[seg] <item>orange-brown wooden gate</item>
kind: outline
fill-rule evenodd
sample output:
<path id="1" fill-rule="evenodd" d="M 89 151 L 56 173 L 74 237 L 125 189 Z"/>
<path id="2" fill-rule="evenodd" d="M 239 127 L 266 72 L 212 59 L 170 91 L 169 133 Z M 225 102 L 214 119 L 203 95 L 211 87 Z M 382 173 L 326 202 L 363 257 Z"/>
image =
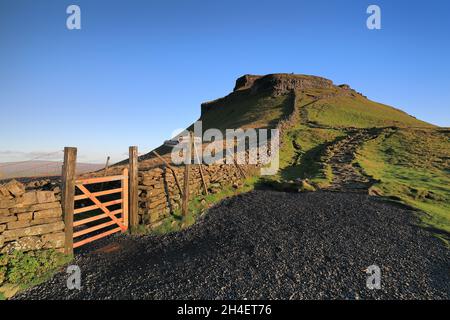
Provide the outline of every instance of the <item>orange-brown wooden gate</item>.
<path id="1" fill-rule="evenodd" d="M 128 228 L 128 173 L 128 169 L 124 169 L 121 175 L 102 177 L 82 179 L 75 181 L 75 187 L 82 193 L 74 196 L 75 203 L 81 200 L 88 199 L 94 204 L 74 209 L 73 213 L 74 215 L 73 224 L 73 249 L 88 243 L 107 236 L 117 232 L 125 232 Z M 103 184 L 110 182 L 120 180 L 121 183 L 119 188 L 114 188 L 107 190 L 102 190 L 97 192 L 89 191 L 86 185 Z M 103 202 L 98 198 L 103 196 L 116 194 L 121 193 L 120 199 L 110 200 Z M 120 209 L 109 210 L 108 207 L 120 205 Z M 98 224 L 92 224 L 98 220 L 107 220 Z M 76 219 L 77 215 L 82 215 L 87 216 L 80 219 Z M 102 213 L 94 213 L 100 209 Z M 99 232 L 104 229 L 107 231 Z"/>

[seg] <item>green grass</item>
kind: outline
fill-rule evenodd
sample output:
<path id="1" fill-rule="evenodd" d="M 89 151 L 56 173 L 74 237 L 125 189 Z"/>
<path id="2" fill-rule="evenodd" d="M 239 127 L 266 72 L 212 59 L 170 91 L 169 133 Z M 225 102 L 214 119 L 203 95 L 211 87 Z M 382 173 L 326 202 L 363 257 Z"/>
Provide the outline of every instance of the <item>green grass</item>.
<path id="1" fill-rule="evenodd" d="M 218 102 L 214 102 L 214 107 L 205 113 L 201 118 L 203 125 L 203 129 L 216 128 L 220 130 L 242 128 L 266 128 L 275 127 L 278 120 L 292 112 L 292 96 L 289 94 L 272 97 L 266 93 L 252 94 L 236 92 L 232 94 L 225 99 Z"/>
<path id="2" fill-rule="evenodd" d="M 301 119 L 299 124 L 284 134 L 282 138 L 283 146 L 280 152 L 280 173 L 270 180 L 293 180 L 297 178 L 307 178 L 322 187 L 329 185 L 332 179 L 331 168 L 320 159 L 328 144 L 346 135 L 343 129 L 350 127 L 366 127 L 409 126 L 426 127 L 431 125 L 416 119 L 397 109 L 381 104 L 373 102 L 361 96 L 340 96 L 316 100 L 320 96 L 340 93 L 339 89 L 312 89 L 298 95 L 297 103 L 301 113 Z"/>
<path id="3" fill-rule="evenodd" d="M 355 127 L 360 128 L 396 126 L 401 127 L 409 126 L 414 127 L 432 127 L 432 125 L 417 119 L 407 114 L 402 111 L 389 106 L 371 101 L 361 96 L 351 97 L 353 96 L 342 96 L 323 99 L 311 104 L 306 107 L 308 115 L 308 120 L 319 125 L 333 127 Z"/>
<path id="4" fill-rule="evenodd" d="M 332 177 L 331 168 L 321 162 L 321 156 L 327 144 L 345 135 L 344 131 L 332 129 L 315 128 L 300 124 L 290 130 L 282 137 L 283 141 L 283 145 L 280 151 L 280 170 L 277 176 L 272 177 L 272 180 L 294 180 L 297 178 L 307 178 L 320 186 L 328 185 L 331 181 Z"/>
<path id="5" fill-rule="evenodd" d="M 254 128 L 258 129 L 265 128 L 275 128 L 279 120 L 291 114 L 293 107 L 293 98 L 292 94 L 287 94 L 276 96 L 272 96 L 266 92 L 254 94 L 239 91 L 231 94 L 224 98 L 211 102 L 211 109 L 201 116 L 202 126 L 203 131 L 213 128 L 221 130 L 224 134 L 226 129 L 236 129 L 240 128 L 245 129 Z M 171 152 L 172 148 L 162 145 L 155 150 L 160 154 L 165 155 Z M 194 131 L 194 125 L 190 125 L 186 130 Z"/>
<path id="6" fill-rule="evenodd" d="M 65 265 L 72 260 L 72 257 L 63 254 L 51 249 L 47 250 L 33 251 L 28 252 L 16 251 L 10 254 L 4 254 L 0 255 L 0 292 L 2 286 L 17 286 L 19 291 L 21 291 L 41 283 L 48 279 L 61 267 Z M 6 298 L 3 293 L 2 294 L 4 298 Z"/>
<path id="7" fill-rule="evenodd" d="M 441 129 L 408 129 L 390 130 L 385 134 L 365 144 L 359 153 L 356 160 L 361 166 L 365 172 L 380 181 L 373 188 L 380 190 L 383 195 L 399 200 L 428 214 L 421 216 L 423 222 L 426 226 L 450 233 L 450 177 L 449 172 L 450 147 L 449 132 Z"/>
<path id="8" fill-rule="evenodd" d="M 179 231 L 193 225 L 200 216 L 206 213 L 207 209 L 226 198 L 232 197 L 242 193 L 248 192 L 254 189 L 259 180 L 255 175 L 251 177 L 248 177 L 238 189 L 233 188 L 231 185 L 221 189 L 221 191 L 217 193 L 211 193 L 205 197 L 205 195 L 196 197 L 190 200 L 188 214 L 184 216 L 177 210 L 162 222 L 162 224 L 152 230 L 153 233 L 158 234 L 164 234 Z"/>
<path id="9" fill-rule="evenodd" d="M 377 188 L 386 196 L 403 202 L 427 213 L 422 218 L 425 225 L 447 232 L 450 232 L 449 211 L 450 213 L 449 144 L 448 133 L 430 124 L 417 119 L 396 108 L 371 101 L 359 95 L 342 95 L 342 88 L 310 89 L 297 92 L 297 106 L 301 109 L 299 123 L 279 137 L 283 143 L 280 153 L 280 169 L 277 175 L 260 179 L 258 183 L 280 184 L 299 178 L 307 178 L 321 188 L 329 185 L 333 177 L 331 168 L 324 159 L 324 151 L 328 145 L 345 136 L 348 128 L 397 127 L 387 135 L 365 143 L 356 160 L 365 172 L 380 181 L 373 188 Z M 203 128 L 217 128 L 222 130 L 228 128 L 263 128 L 274 127 L 278 121 L 291 113 L 293 104 L 291 94 L 272 97 L 266 93 L 250 94 L 246 89 L 210 103 L 212 108 L 202 116 Z M 234 195 L 235 190 L 225 189 L 218 194 L 207 197 L 193 199 L 190 208 L 191 212 L 186 218 L 177 213 L 161 225 L 157 231 L 164 233 L 179 230 L 192 224 L 212 203 L 216 203 L 225 197 Z"/>

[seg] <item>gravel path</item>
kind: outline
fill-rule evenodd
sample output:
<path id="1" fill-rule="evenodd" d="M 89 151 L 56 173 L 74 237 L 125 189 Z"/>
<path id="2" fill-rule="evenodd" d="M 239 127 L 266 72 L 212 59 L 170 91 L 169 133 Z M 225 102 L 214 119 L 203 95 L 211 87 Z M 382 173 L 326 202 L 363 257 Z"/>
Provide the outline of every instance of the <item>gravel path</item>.
<path id="1" fill-rule="evenodd" d="M 19 295 L 19 299 L 241 299 L 372 299 L 429 298 L 450 299 L 450 251 L 423 229 L 415 227 L 416 219 L 411 211 L 359 194 L 328 192 L 293 194 L 264 191 L 256 191 L 226 200 L 210 210 L 196 225 L 180 233 L 161 236 L 136 236 L 116 235 L 85 247 L 77 256 L 75 262 L 82 270 L 82 289 L 70 291 L 66 288 L 66 272 L 61 272 L 45 283 Z M 374 263 L 382 269 L 381 290 L 366 289 L 366 268 Z"/>

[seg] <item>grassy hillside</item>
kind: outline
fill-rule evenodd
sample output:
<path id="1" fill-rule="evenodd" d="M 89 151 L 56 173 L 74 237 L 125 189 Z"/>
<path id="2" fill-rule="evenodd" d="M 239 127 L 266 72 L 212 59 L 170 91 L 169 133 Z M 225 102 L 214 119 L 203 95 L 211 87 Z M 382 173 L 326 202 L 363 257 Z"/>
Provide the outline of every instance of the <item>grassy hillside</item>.
<path id="1" fill-rule="evenodd" d="M 425 225 L 439 231 L 450 233 L 450 130 L 441 129 L 414 118 L 396 109 L 370 101 L 361 96 L 341 96 L 319 99 L 319 95 L 328 95 L 339 91 L 327 90 L 311 90 L 298 94 L 297 106 L 300 110 L 301 118 L 297 124 L 282 136 L 283 146 L 280 152 L 280 169 L 278 175 L 265 179 L 279 182 L 307 178 L 314 184 L 325 189 L 333 179 L 333 173 L 330 167 L 327 147 L 353 133 L 347 129 L 352 127 L 361 128 L 381 127 L 385 128 L 378 138 L 364 142 L 357 153 L 354 163 L 365 174 L 378 181 L 371 189 L 378 194 L 402 202 L 425 212 L 421 217 Z"/>
<path id="2" fill-rule="evenodd" d="M 339 191 L 367 192 L 370 187 L 372 192 L 408 204 L 427 213 L 421 217 L 424 224 L 445 233 L 450 233 L 450 149 L 449 132 L 417 119 L 400 110 L 368 99 L 347 86 L 324 85 L 307 76 L 285 75 L 271 78 L 269 82 L 256 84 L 255 76 L 238 79 L 240 89 L 225 97 L 202 105 L 203 129 L 217 128 L 222 130 L 236 128 L 271 128 L 294 111 L 295 104 L 299 119 L 281 135 L 282 146 L 280 153 L 280 169 L 275 176 L 264 177 L 263 181 L 278 187 L 291 184 L 298 179 L 305 179 L 316 188 Z M 171 151 L 167 147 L 159 153 Z M 291 86 L 297 86 L 293 95 Z"/>
<path id="3" fill-rule="evenodd" d="M 278 96 L 272 96 L 266 92 L 252 94 L 236 92 L 230 96 L 215 103 L 214 107 L 206 112 L 201 118 L 204 129 L 211 128 L 217 128 L 222 130 L 240 128 L 269 128 L 274 127 L 279 120 L 292 112 L 293 101 L 291 93 Z"/>
<path id="4" fill-rule="evenodd" d="M 377 138 L 365 144 L 357 157 L 357 161 L 367 173 L 380 181 L 371 188 L 379 190 L 381 194 L 400 200 L 427 213 L 423 218 L 424 223 L 430 226 L 450 233 L 450 131 L 443 129 L 405 129 L 388 130 Z"/>
<path id="5" fill-rule="evenodd" d="M 279 177 L 285 180 L 294 180 L 297 178 L 307 178 L 321 186 L 327 185 L 332 178 L 332 174 L 326 164 L 320 160 L 327 144 L 345 135 L 343 131 L 334 129 L 312 128 L 305 125 L 299 125 L 290 131 L 283 137 L 285 144 L 280 153 L 280 168 Z"/>
<path id="6" fill-rule="evenodd" d="M 311 123 L 324 126 L 337 127 L 355 127 L 359 128 L 395 126 L 404 127 L 432 127 L 432 125 L 417 119 L 399 110 L 389 106 L 371 101 L 359 95 L 353 96 L 343 96 L 331 97 L 317 100 L 306 107 L 308 119 Z"/>
<path id="7" fill-rule="evenodd" d="M 395 108 L 371 101 L 360 95 L 343 95 L 340 88 L 333 89 L 311 89 L 297 94 L 297 105 L 300 110 L 301 118 L 296 126 L 286 132 L 282 139 L 284 141 L 280 156 L 280 165 L 281 169 L 278 178 L 290 180 L 297 178 L 307 178 L 325 184 L 332 178 L 327 166 L 321 161 L 326 145 L 346 135 L 345 129 L 350 127 L 363 128 L 396 126 L 403 127 L 434 127 L 431 124 L 418 120 Z"/>

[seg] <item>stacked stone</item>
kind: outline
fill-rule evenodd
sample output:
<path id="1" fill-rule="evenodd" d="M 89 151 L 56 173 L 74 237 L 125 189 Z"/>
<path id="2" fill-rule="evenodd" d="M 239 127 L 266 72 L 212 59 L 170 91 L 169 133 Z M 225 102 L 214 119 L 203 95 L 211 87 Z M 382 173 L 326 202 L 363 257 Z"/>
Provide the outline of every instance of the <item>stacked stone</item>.
<path id="1" fill-rule="evenodd" d="M 148 224 L 148 223 L 160 220 L 170 213 L 167 209 L 167 199 L 165 183 L 163 178 L 164 174 L 164 170 L 161 168 L 155 168 L 146 172 L 139 171 L 139 219 L 140 223 Z"/>
<path id="2" fill-rule="evenodd" d="M 24 185 L 14 180 L 0 187 L 0 253 L 7 253 L 16 250 L 20 250 L 24 251 L 53 248 L 57 249 L 63 247 L 65 238 L 61 205 L 56 196 L 54 191 L 26 191 Z"/>
<path id="3" fill-rule="evenodd" d="M 301 120 L 300 112 L 300 108 L 298 107 L 297 100 L 298 98 L 297 93 L 295 90 L 291 92 L 292 98 L 292 109 L 290 113 L 286 118 L 281 120 L 277 125 L 276 127 L 279 131 L 279 139 L 280 137 L 279 145 L 280 150 L 283 146 L 283 140 L 282 138 L 284 133 L 288 131 L 292 128 L 296 126 Z"/>
<path id="4" fill-rule="evenodd" d="M 177 184 L 173 173 L 171 169 L 162 167 L 144 171 L 139 171 L 139 221 L 150 226 L 161 221 L 168 217 L 170 213 L 180 209 L 182 205 L 182 199 L 180 189 Z M 230 186 L 237 188 L 242 185 L 242 177 L 236 166 L 221 164 L 219 165 L 202 165 L 203 173 L 206 185 L 211 193 L 217 193 L 225 187 Z M 190 198 L 202 195 L 204 191 L 199 166 L 194 164 L 191 168 L 189 184 Z M 181 188 L 183 188 L 184 182 L 184 167 L 174 167 L 175 173 Z M 253 170 L 253 166 L 240 166 L 249 174 Z"/>

